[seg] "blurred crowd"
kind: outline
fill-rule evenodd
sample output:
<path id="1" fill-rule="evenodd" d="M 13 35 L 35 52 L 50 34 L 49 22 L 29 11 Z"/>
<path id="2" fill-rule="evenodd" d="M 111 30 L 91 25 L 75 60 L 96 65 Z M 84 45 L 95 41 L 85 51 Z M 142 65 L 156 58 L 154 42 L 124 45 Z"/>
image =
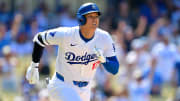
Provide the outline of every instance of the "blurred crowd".
<path id="1" fill-rule="evenodd" d="M 115 76 L 113 76 L 105 71 L 102 66 L 99 67 L 94 80 L 91 101 L 180 101 L 180 0 L 106 0 L 105 10 L 100 18 L 100 28 L 106 30 L 111 34 L 113 39 L 115 42 L 116 50 L 120 65 L 119 73 Z M 16 10 L 12 9 L 7 9 L 9 5 L 5 2 L 0 2 L 0 101 L 49 101 L 45 82 L 45 78 L 53 74 L 53 65 L 58 47 L 52 46 L 48 46 L 45 51 L 41 60 L 40 69 L 41 82 L 37 86 L 28 84 L 25 78 L 25 71 L 31 60 L 31 55 L 33 47 L 33 43 L 32 40 L 34 35 L 41 31 L 62 26 L 70 27 L 78 25 L 76 17 L 76 12 L 73 12 L 68 8 L 72 5 L 57 5 L 53 11 L 48 8 L 47 3 L 42 0 L 32 13 L 26 11 L 26 5 L 22 3 Z"/>

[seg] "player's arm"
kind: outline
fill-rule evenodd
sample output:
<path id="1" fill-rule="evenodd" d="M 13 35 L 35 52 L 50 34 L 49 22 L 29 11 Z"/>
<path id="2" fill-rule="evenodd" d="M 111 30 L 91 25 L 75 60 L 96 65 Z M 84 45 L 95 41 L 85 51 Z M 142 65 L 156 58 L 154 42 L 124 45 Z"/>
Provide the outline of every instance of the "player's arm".
<path id="1" fill-rule="evenodd" d="M 106 44 L 103 51 L 99 49 L 96 49 L 95 47 L 96 54 L 98 58 L 98 59 L 103 65 L 106 70 L 111 73 L 115 75 L 116 74 L 118 73 L 119 67 L 119 63 L 117 58 L 115 54 L 115 46 L 113 42 L 113 41 L 109 35 L 108 33 L 106 36 L 105 35 L 103 40 L 106 40 L 103 42 L 107 42 L 103 44 Z"/>
<path id="2" fill-rule="evenodd" d="M 57 28 L 59 29 L 54 29 L 38 33 L 34 38 L 33 40 L 34 44 L 34 46 L 32 56 L 32 62 L 37 63 L 41 62 L 40 61 L 40 59 L 43 53 L 44 47 L 48 45 L 58 45 L 62 43 L 66 30 L 65 29 L 67 28 Z"/>
<path id="3" fill-rule="evenodd" d="M 116 74 L 118 73 L 119 68 L 119 64 L 118 60 L 116 56 L 111 56 L 113 57 L 106 57 L 106 62 L 104 63 L 102 63 L 105 69 L 109 72 L 115 75 Z"/>
<path id="4" fill-rule="evenodd" d="M 38 35 L 38 39 L 34 42 L 34 46 L 32 54 L 32 62 L 37 63 L 41 62 L 40 61 L 41 56 L 42 56 L 45 45 L 43 41 L 42 42 L 42 38 L 41 35 Z"/>
<path id="5" fill-rule="evenodd" d="M 40 59 L 42 56 L 45 45 L 42 40 L 42 39 L 41 35 L 38 35 L 36 40 L 34 41 L 34 45 L 32 55 L 32 61 L 30 66 L 28 67 L 26 75 L 26 79 L 28 80 L 30 84 L 34 84 L 38 82 L 39 80 L 39 75 L 38 68 L 40 60 Z"/>
<path id="6" fill-rule="evenodd" d="M 118 60 L 116 56 L 106 57 L 104 56 L 101 50 L 97 49 L 95 49 L 95 54 L 97 55 L 98 59 L 101 63 L 102 65 L 103 63 L 104 68 L 109 72 L 115 75 L 115 73 L 116 75 L 119 69 L 119 64 Z"/>
<path id="7" fill-rule="evenodd" d="M 48 45 L 56 45 L 60 44 L 63 38 L 64 34 L 63 30 L 61 30 L 61 33 L 57 32 L 57 30 L 48 30 L 50 31 L 41 32 L 36 35 L 33 40 L 34 44 L 32 55 L 32 61 L 30 66 L 28 67 L 26 75 L 26 79 L 30 82 L 28 83 L 34 84 L 38 82 L 39 80 L 39 74 L 38 69 L 39 63 L 43 53 L 44 47 Z"/>

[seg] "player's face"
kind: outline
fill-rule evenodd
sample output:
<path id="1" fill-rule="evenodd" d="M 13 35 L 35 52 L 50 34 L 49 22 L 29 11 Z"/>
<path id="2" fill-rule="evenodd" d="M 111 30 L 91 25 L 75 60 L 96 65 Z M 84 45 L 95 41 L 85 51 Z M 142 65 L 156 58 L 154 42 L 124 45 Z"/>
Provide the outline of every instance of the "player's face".
<path id="1" fill-rule="evenodd" d="M 85 14 L 86 19 L 86 23 L 85 26 L 87 26 L 89 28 L 97 28 L 99 25 L 99 16 L 97 12 L 92 12 L 94 13 L 90 13 L 86 15 Z"/>

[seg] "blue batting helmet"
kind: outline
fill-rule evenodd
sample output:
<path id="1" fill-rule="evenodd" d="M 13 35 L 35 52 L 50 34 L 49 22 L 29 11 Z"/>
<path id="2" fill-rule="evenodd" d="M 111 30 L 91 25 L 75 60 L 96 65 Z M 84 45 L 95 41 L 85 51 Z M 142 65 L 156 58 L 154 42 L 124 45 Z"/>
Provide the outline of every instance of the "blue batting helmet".
<path id="1" fill-rule="evenodd" d="M 97 5 L 94 3 L 86 3 L 82 5 L 81 5 L 79 9 L 78 8 L 77 17 L 79 25 L 84 25 L 86 23 L 86 19 L 84 15 L 94 12 L 97 12 L 99 16 L 101 14 L 99 9 Z"/>

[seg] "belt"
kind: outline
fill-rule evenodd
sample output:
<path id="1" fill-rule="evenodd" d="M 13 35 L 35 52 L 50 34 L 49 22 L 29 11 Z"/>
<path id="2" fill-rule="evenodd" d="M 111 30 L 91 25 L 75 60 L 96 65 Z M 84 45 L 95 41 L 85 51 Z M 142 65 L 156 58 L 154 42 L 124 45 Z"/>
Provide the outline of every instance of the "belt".
<path id="1" fill-rule="evenodd" d="M 73 84 L 79 87 L 84 87 L 88 85 L 88 82 L 86 81 L 73 81 Z M 64 77 L 60 74 L 56 72 L 56 77 L 60 80 L 64 82 Z"/>
<path id="2" fill-rule="evenodd" d="M 73 84 L 79 87 L 84 87 L 88 85 L 88 82 L 86 81 L 73 81 Z"/>

